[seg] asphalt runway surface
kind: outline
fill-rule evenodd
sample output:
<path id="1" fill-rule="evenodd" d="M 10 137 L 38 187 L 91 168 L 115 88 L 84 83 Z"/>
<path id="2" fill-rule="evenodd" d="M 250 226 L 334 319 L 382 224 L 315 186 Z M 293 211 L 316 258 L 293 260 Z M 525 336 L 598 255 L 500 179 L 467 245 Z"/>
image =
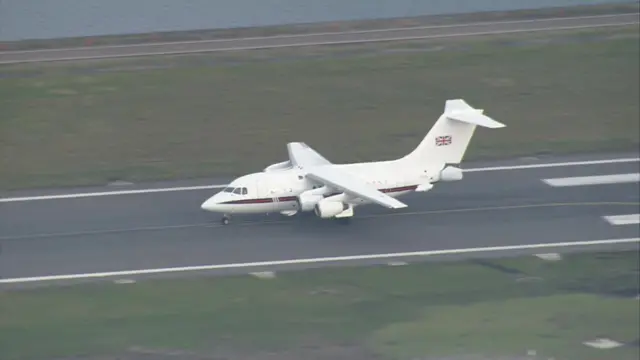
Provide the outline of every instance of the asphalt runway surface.
<path id="1" fill-rule="evenodd" d="M 470 24 L 444 25 L 342 32 L 245 38 L 224 39 L 129 45 L 121 45 L 21 51 L 8 51 L 0 52 L 0 64 L 78 60 L 197 53 L 246 50 L 323 45 L 365 43 L 387 41 L 454 37 L 573 29 L 639 24 L 639 15 L 635 13 L 559 18 L 476 23 Z"/>
<path id="2" fill-rule="evenodd" d="M 637 181 L 585 186 L 552 187 L 542 180 L 552 178 L 639 173 L 640 162 L 636 161 L 606 164 L 503 170 L 500 166 L 537 164 L 541 161 L 522 159 L 489 163 L 468 163 L 465 168 L 494 169 L 467 172 L 461 182 L 439 184 L 431 192 L 408 195 L 402 198 L 410 207 L 395 212 L 372 204 L 358 208 L 351 224 L 345 225 L 317 218 L 310 214 L 288 218 L 277 214 L 266 216 L 236 216 L 228 226 L 219 225 L 219 215 L 200 210 L 200 204 L 217 190 L 213 189 L 28 201 L 0 202 L 0 287 L 9 285 L 7 279 L 59 275 L 219 264 L 230 264 L 326 257 L 487 247 L 640 237 L 639 225 L 611 225 L 603 216 L 639 213 L 640 191 Z M 254 266 L 237 266 L 202 272 L 209 274 L 247 273 L 252 271 L 277 270 L 331 265 L 320 262 L 300 263 L 295 261 L 289 264 Z M 337 265 L 368 263 L 386 263 L 397 260 L 412 261 L 412 256 L 394 256 L 384 259 L 341 261 Z M 603 249 L 637 248 L 638 242 L 599 246 Z M 2 197 L 61 193 L 62 191 L 6 193 Z M 583 157 L 545 159 L 542 163 L 589 160 Z M 479 256 L 504 256 L 519 253 L 514 250 L 497 252 L 489 251 Z M 151 275 L 130 275 L 125 278 L 138 278 L 146 276 L 181 276 L 179 271 Z M 161 187 L 195 185 L 195 181 L 157 184 Z M 550 252 L 550 249 L 528 249 L 522 253 Z M 557 251 L 571 251 L 580 249 L 561 246 Z M 637 153 L 617 157 L 639 157 Z M 111 281 L 124 276 L 110 276 Z M 472 255 L 459 253 L 458 258 Z M 84 192 L 96 189 L 77 189 Z M 186 272 L 190 276 L 199 272 Z"/>

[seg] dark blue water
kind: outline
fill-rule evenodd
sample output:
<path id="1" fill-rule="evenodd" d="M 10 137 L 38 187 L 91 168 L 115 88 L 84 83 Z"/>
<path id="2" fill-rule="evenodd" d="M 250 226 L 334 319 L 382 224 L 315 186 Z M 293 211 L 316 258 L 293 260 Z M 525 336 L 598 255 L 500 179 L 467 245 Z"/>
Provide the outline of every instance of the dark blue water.
<path id="1" fill-rule="evenodd" d="M 462 13 L 481 11 L 527 9 L 556 6 L 615 3 L 621 0 L 0 0 L 0 41 L 8 41 L 28 39 L 107 35 L 161 31 L 190 30 L 330 21 L 383 18 L 426 15 Z"/>

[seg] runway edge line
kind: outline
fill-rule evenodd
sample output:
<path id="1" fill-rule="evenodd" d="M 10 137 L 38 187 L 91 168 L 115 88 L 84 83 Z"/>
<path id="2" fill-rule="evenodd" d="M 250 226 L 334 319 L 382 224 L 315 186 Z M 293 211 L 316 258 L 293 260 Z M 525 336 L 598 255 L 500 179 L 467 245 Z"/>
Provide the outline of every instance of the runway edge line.
<path id="1" fill-rule="evenodd" d="M 351 261 L 358 260 L 369 260 L 390 258 L 421 257 L 441 255 L 448 255 L 519 250 L 547 248 L 568 247 L 622 244 L 636 243 L 640 242 L 640 238 L 621 238 L 619 239 L 612 239 L 566 242 L 546 243 L 503 246 L 468 248 L 424 251 L 344 256 L 282 260 L 242 263 L 218 264 L 194 266 L 150 269 L 131 270 L 77 274 L 55 275 L 46 276 L 0 279 L 0 284 L 39 282 L 95 278 L 105 278 L 121 276 L 198 271 L 247 268 L 266 266 L 292 265 Z"/>

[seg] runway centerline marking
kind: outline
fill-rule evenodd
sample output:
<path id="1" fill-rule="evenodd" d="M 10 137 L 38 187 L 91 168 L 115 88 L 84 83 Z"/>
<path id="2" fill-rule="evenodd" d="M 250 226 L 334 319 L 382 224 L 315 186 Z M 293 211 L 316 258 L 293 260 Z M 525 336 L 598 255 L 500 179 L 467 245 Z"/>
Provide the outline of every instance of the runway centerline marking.
<path id="1" fill-rule="evenodd" d="M 533 204 L 513 205 L 489 207 L 472 208 L 450 209 L 442 210 L 420 211 L 412 212 L 392 213 L 360 216 L 359 218 L 371 218 L 380 217 L 401 216 L 438 214 L 462 212 L 485 211 L 510 210 L 525 209 L 544 207 L 565 207 L 576 206 L 574 207 L 583 206 L 636 206 L 640 205 L 640 202 L 577 202 L 575 203 L 551 203 Z"/>
<path id="2" fill-rule="evenodd" d="M 603 216 L 603 219 L 612 225 L 616 226 L 621 225 L 629 225 L 640 224 L 640 214 L 627 214 L 623 215 L 617 215 Z"/>
<path id="3" fill-rule="evenodd" d="M 198 223 L 196 224 L 166 225 L 164 226 L 154 226 L 131 228 L 113 229 L 93 230 L 58 233 L 43 233 L 30 235 L 10 236 L 0 237 L 0 241 L 19 240 L 43 238 L 54 238 L 80 236 L 101 235 L 116 233 L 123 233 L 136 232 L 151 231 L 168 230 L 189 228 L 198 227 L 209 227 L 210 223 Z"/>
<path id="4" fill-rule="evenodd" d="M 0 198 L 0 203 L 21 202 L 30 201 L 49 200 L 72 199 L 89 197 L 112 196 L 156 193 L 186 191 L 203 190 L 220 189 L 225 187 L 229 184 L 213 184 L 209 185 L 179 187 L 157 188 L 151 188 L 131 190 L 124 190 L 97 192 L 77 193 L 16 197 Z M 463 169 L 463 172 L 481 172 L 545 168 L 579 166 L 636 162 L 640 161 L 640 156 L 633 158 L 623 158 L 600 160 L 596 160 L 569 162 L 548 163 L 490 167 Z"/>
<path id="5" fill-rule="evenodd" d="M 385 217 L 400 216 L 435 215 L 440 214 L 474 212 L 527 209 L 543 207 L 596 206 L 640 206 L 640 202 L 577 202 L 575 203 L 551 203 L 533 204 L 513 205 L 489 207 L 467 208 L 433 210 L 365 215 L 357 216 L 361 220 L 372 219 Z M 11 241 L 44 238 L 53 238 L 121 233 L 149 231 L 172 230 L 177 230 L 187 228 L 201 227 L 206 228 L 227 228 L 227 225 L 204 223 L 176 225 L 115 229 L 94 230 L 60 233 L 47 233 L 27 235 L 0 237 L 0 241 Z M 274 225 L 291 223 L 291 219 L 284 220 L 241 222 L 232 226 L 247 226 Z"/>
<path id="6" fill-rule="evenodd" d="M 0 279 L 0 284 L 39 282 L 95 278 L 103 278 L 123 276 L 200 271 L 228 269 L 253 268 L 257 267 L 325 263 L 331 263 L 364 260 L 415 257 L 423 257 L 439 255 L 447 255 L 520 250 L 548 248 L 555 248 L 585 246 L 602 245 L 627 244 L 640 242 L 640 238 L 622 238 L 618 239 L 611 239 L 584 241 L 545 243 L 503 246 L 484 247 L 438 250 L 358 255 L 281 260 L 257 262 L 218 264 L 163 268 L 146 269 L 103 272 L 70 274 Z"/>
<path id="7" fill-rule="evenodd" d="M 617 174 L 605 175 L 587 176 L 556 178 L 542 179 L 543 182 L 553 187 L 581 186 L 594 185 L 600 185 L 626 183 L 640 182 L 640 173 L 629 173 L 625 174 Z"/>

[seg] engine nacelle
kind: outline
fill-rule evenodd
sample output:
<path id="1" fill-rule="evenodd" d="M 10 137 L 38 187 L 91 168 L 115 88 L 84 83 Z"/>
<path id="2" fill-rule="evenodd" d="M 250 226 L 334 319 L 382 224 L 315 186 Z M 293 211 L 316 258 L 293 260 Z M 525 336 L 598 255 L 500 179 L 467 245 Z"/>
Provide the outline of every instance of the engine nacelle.
<path id="1" fill-rule="evenodd" d="M 304 212 L 313 210 L 315 206 L 319 201 L 323 199 L 323 194 L 315 194 L 309 191 L 308 191 L 299 195 L 297 200 L 299 209 Z"/>
<path id="2" fill-rule="evenodd" d="M 263 172 L 269 172 L 282 170 L 286 170 L 291 168 L 291 164 L 290 160 L 289 160 L 281 162 L 270 165 L 263 170 Z"/>
<path id="3" fill-rule="evenodd" d="M 417 192 L 426 192 L 432 189 L 433 189 L 434 185 L 430 183 L 426 182 L 417 186 L 415 190 Z"/>
<path id="4" fill-rule="evenodd" d="M 319 217 L 324 219 L 333 217 L 343 212 L 344 211 L 349 209 L 349 205 L 339 201 L 327 201 L 327 199 L 323 199 L 316 204 L 314 210 L 315 214 Z"/>
<path id="5" fill-rule="evenodd" d="M 298 195 L 297 200 L 299 210 L 304 212 L 314 210 L 315 206 L 318 202 L 324 198 L 324 196 L 330 192 L 330 189 L 325 186 L 319 188 L 308 190 Z"/>
<path id="6" fill-rule="evenodd" d="M 444 168 L 440 173 L 437 180 L 440 181 L 446 182 L 453 181 L 458 181 L 463 179 L 463 171 L 459 168 L 451 166 L 447 166 L 449 167 Z"/>

